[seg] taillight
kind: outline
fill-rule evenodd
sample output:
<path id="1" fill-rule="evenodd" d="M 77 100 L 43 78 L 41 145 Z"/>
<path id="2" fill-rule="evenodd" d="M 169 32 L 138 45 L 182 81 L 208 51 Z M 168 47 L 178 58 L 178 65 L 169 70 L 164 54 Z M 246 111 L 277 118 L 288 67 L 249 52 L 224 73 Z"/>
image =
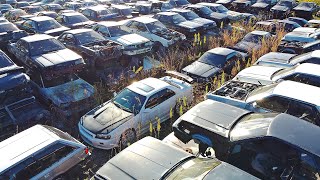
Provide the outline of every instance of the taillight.
<path id="1" fill-rule="evenodd" d="M 90 155 L 91 155 L 91 154 L 88 147 L 86 147 L 84 151 L 85 151 L 85 154 Z"/>

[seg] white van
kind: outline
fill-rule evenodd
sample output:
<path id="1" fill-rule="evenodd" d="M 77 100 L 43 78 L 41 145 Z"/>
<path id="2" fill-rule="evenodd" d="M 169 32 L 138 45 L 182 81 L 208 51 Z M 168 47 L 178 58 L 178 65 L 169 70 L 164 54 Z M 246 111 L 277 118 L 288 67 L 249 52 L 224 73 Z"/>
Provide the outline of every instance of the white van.
<path id="1" fill-rule="evenodd" d="M 67 133 L 61 131 L 53 127 L 42 125 L 36 125 L 11 137 L 1 142 L 0 143 L 0 179 L 52 179 L 64 173 L 84 159 L 88 156 L 88 151 L 87 147 L 75 139 Z"/>

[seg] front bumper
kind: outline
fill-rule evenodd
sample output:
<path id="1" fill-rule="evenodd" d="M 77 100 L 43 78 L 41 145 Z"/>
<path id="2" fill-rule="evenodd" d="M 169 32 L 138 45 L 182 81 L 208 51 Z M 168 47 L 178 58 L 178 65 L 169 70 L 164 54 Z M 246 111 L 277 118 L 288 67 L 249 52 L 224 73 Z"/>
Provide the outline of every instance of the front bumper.
<path id="1" fill-rule="evenodd" d="M 84 128 L 81 124 L 81 122 L 78 123 L 79 133 L 80 135 L 83 140 L 91 146 L 95 147 L 96 148 L 108 150 L 110 149 L 117 148 L 118 146 L 118 139 L 116 138 L 110 137 L 112 138 L 107 140 L 103 139 L 99 139 L 95 137 L 96 135 Z"/>
<path id="2" fill-rule="evenodd" d="M 151 51 L 152 47 L 145 47 L 147 48 L 143 48 L 128 50 L 130 49 L 124 49 L 123 54 L 131 56 L 141 54 L 143 54 Z"/>

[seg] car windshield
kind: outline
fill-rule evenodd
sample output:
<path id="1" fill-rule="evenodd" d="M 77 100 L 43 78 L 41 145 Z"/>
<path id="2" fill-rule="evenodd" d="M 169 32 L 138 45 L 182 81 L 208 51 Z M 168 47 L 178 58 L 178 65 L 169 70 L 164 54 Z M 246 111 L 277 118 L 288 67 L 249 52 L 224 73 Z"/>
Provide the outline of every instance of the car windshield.
<path id="1" fill-rule="evenodd" d="M 292 6 L 292 2 L 290 1 L 281 1 L 277 4 L 281 6 L 291 7 Z"/>
<path id="2" fill-rule="evenodd" d="M 211 14 L 212 13 L 214 12 L 209 8 L 207 7 L 202 7 L 201 9 L 202 13 L 206 14 L 207 15 Z"/>
<path id="3" fill-rule="evenodd" d="M 78 33 L 74 35 L 77 40 L 78 41 L 80 45 L 94 42 L 104 41 L 106 39 L 98 33 L 92 30 L 93 31 L 88 31 L 80 33 Z"/>
<path id="4" fill-rule="evenodd" d="M 138 114 L 140 111 L 145 102 L 146 98 L 146 97 L 131 90 L 127 88 L 123 89 L 118 95 L 117 94 L 113 100 L 113 103 L 118 107 L 122 109 L 131 113 Z"/>
<path id="5" fill-rule="evenodd" d="M 316 4 L 312 3 L 303 2 L 298 5 L 300 7 L 305 7 L 310 8 L 314 7 L 314 5 Z"/>
<path id="6" fill-rule="evenodd" d="M 65 49 L 64 45 L 62 44 L 57 40 L 53 38 L 52 39 L 48 39 L 37 41 L 36 41 L 29 43 L 29 47 L 31 56 L 37 56 L 43 54 L 45 54 L 51 52 L 60 50 Z"/>
<path id="7" fill-rule="evenodd" d="M 52 20 L 41 21 L 37 22 L 37 26 L 40 31 L 46 31 L 62 27 L 62 25 L 61 25 L 56 21 L 52 19 Z"/>
<path id="8" fill-rule="evenodd" d="M 14 65 L 12 61 L 2 52 L 0 52 L 0 68 L 2 68 Z"/>
<path id="9" fill-rule="evenodd" d="M 154 32 L 153 33 L 165 30 L 167 29 L 161 22 L 157 21 L 150 23 L 146 24 L 146 25 L 150 32 Z"/>
<path id="10" fill-rule="evenodd" d="M 112 26 L 108 28 L 108 29 L 110 33 L 111 37 L 117 37 L 121 36 L 126 35 L 129 33 L 125 31 L 120 28 L 120 26 Z"/>
<path id="11" fill-rule="evenodd" d="M 175 14 L 177 15 L 172 16 L 172 21 L 174 24 L 178 24 L 183 22 L 187 20 L 182 16 L 179 14 Z"/>
<path id="12" fill-rule="evenodd" d="M 194 158 L 184 162 L 173 170 L 173 172 L 165 179 L 169 180 L 173 180 L 184 179 L 186 180 L 191 179 L 204 179 L 205 176 L 212 170 L 221 164 L 220 160 L 209 158 Z"/>
<path id="13" fill-rule="evenodd" d="M 17 17 L 21 16 L 28 15 L 24 10 L 14 10 L 16 11 L 12 12 L 12 15 Z"/>
<path id="14" fill-rule="evenodd" d="M 163 2 L 162 7 L 163 8 L 168 9 L 172 9 L 173 7 L 173 5 L 168 2 Z"/>
<path id="15" fill-rule="evenodd" d="M 205 53 L 200 57 L 198 61 L 211 65 L 212 65 L 216 67 L 223 67 L 226 61 L 226 57 L 221 55 L 215 54 L 208 52 Z"/>
<path id="16" fill-rule="evenodd" d="M 260 87 L 254 90 L 248 95 L 246 99 L 250 99 L 248 98 L 253 97 L 259 94 L 270 93 L 274 90 L 273 89 L 277 86 L 276 82 L 275 84 L 268 85 L 266 86 Z"/>
<path id="17" fill-rule="evenodd" d="M 106 10 L 101 10 L 97 12 L 98 16 L 102 15 L 106 15 L 110 14 L 110 11 Z"/>
<path id="18" fill-rule="evenodd" d="M 228 12 L 228 9 L 222 5 L 221 6 L 217 6 L 216 9 L 219 11 L 217 12 L 223 13 Z"/>
<path id="19" fill-rule="evenodd" d="M 19 30 L 16 26 L 10 23 L 2 23 L 4 24 L 0 24 L 0 33 L 12 31 L 16 31 Z"/>
<path id="20" fill-rule="evenodd" d="M 246 35 L 243 39 L 243 41 L 256 43 L 260 43 L 262 40 L 263 36 L 250 33 Z"/>
<path id="21" fill-rule="evenodd" d="M 81 14 L 73 16 L 68 16 L 68 20 L 70 24 L 73 24 L 85 22 L 89 21 L 89 19 L 83 15 Z"/>
<path id="22" fill-rule="evenodd" d="M 187 12 L 182 13 L 182 16 L 188 20 L 192 20 L 200 17 L 195 13 L 193 11 L 189 11 Z"/>
<path id="23" fill-rule="evenodd" d="M 53 78 L 47 79 L 44 78 L 43 81 L 45 89 L 46 88 L 54 87 L 65 84 L 66 83 L 77 80 L 80 78 L 77 75 L 73 74 L 64 74 L 66 75 L 54 76 Z"/>
<path id="24" fill-rule="evenodd" d="M 121 12 L 123 16 L 127 16 L 131 15 L 132 11 L 131 9 L 122 9 Z"/>

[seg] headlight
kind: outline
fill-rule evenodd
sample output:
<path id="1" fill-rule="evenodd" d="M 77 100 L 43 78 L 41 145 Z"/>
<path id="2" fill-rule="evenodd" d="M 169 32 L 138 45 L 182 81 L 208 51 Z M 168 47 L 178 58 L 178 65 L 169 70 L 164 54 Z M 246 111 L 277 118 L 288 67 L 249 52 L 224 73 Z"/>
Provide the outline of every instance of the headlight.
<path id="1" fill-rule="evenodd" d="M 111 135 L 103 134 L 98 134 L 97 133 L 96 138 L 102 139 L 106 139 L 107 140 L 111 138 Z"/>
<path id="2" fill-rule="evenodd" d="M 126 49 L 133 49 L 137 47 L 134 45 L 129 45 L 124 48 Z"/>
<path id="3" fill-rule="evenodd" d="M 197 30 L 195 29 L 189 29 L 190 32 L 195 32 Z"/>

